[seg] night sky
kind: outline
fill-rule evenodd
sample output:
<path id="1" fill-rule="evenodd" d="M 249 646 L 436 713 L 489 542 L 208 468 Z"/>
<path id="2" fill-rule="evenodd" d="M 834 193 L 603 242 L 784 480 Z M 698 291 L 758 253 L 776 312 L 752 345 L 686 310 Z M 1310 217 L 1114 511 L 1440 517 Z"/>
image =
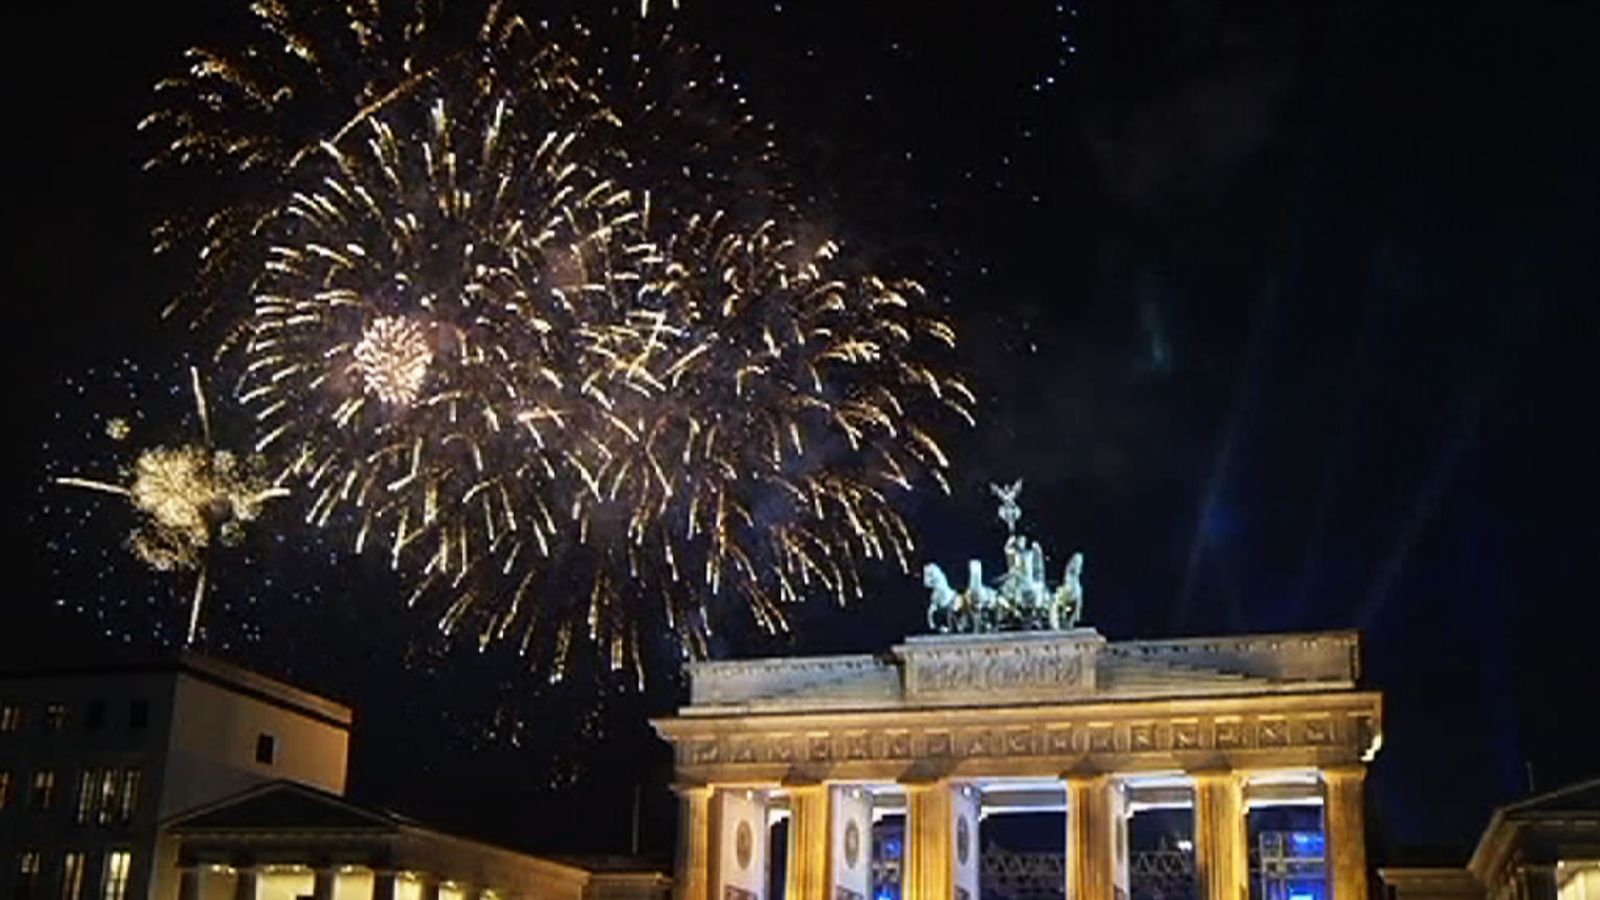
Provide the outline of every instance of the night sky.
<path id="1" fill-rule="evenodd" d="M 776 135 L 820 222 L 878 265 L 924 279 L 960 327 L 962 363 L 981 397 L 979 429 L 948 433 L 959 476 L 952 499 L 926 493 L 909 509 L 926 557 L 952 569 L 976 554 L 998 567 L 1001 537 L 986 482 L 1024 477 L 1024 525 L 1058 565 L 1073 548 L 1086 551 L 1087 620 L 1111 639 L 1355 627 L 1365 632 L 1365 682 L 1386 692 L 1386 742 L 1373 771 L 1370 816 L 1381 861 L 1465 852 L 1493 805 L 1600 772 L 1597 561 L 1600 557 L 1596 348 L 1600 346 L 1600 70 L 1594 54 L 1600 7 L 1579 3 L 1225 3 L 1208 0 L 963 3 L 684 0 L 652 10 L 716 53 Z M 174 277 L 148 255 L 157 186 L 138 169 L 149 146 L 134 133 L 155 82 L 191 43 L 225 42 L 238 20 L 227 3 L 56 6 L 9 32 L 9 135 L 14 385 L 10 428 L 27 461 L 10 475 L 13 579 L 0 615 L 0 654 L 15 661 L 179 638 L 188 579 L 148 574 L 122 550 L 126 508 L 47 485 L 48 476 L 104 458 L 104 417 L 146 410 L 152 429 L 192 430 L 182 373 L 200 348 L 158 312 Z M 673 829 L 666 754 L 643 722 L 682 699 L 672 671 L 657 672 L 644 694 L 589 672 L 553 687 L 523 674 L 504 652 L 442 646 L 382 568 L 288 529 L 250 541 L 218 572 L 205 649 L 295 680 L 358 706 L 351 787 L 354 798 L 527 848 L 625 851 L 634 785 L 645 802 L 644 850 L 665 856 Z M 802 610 L 794 634 L 777 640 L 728 622 L 720 655 L 876 651 L 919 629 L 926 596 L 917 579 L 884 569 L 861 606 Z"/>

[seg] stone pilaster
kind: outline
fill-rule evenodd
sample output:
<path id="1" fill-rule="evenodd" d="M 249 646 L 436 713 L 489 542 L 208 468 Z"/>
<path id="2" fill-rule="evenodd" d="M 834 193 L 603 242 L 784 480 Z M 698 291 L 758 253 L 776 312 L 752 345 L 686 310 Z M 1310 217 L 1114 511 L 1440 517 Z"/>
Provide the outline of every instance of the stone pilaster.
<path id="1" fill-rule="evenodd" d="M 902 900 L 954 900 L 954 808 L 951 783 L 941 780 L 932 782 L 906 785 L 907 815 L 904 843 L 904 866 L 902 872 Z"/>
<path id="2" fill-rule="evenodd" d="M 1332 900 L 1369 900 L 1364 821 L 1364 786 L 1365 766 L 1349 765 L 1321 769 L 1324 794 L 1324 833 L 1327 861 L 1328 884 Z"/>
<path id="3" fill-rule="evenodd" d="M 711 900 L 708 896 L 711 861 L 709 849 L 712 827 L 710 819 L 710 802 L 713 790 L 708 786 L 689 786 L 678 788 L 679 804 L 679 827 L 674 892 L 674 900 Z"/>
<path id="4" fill-rule="evenodd" d="M 1248 843 L 1243 794 L 1243 780 L 1241 774 L 1231 771 L 1194 772 L 1194 826 L 1195 872 L 1199 897 L 1203 900 L 1249 900 Z"/>
<path id="5" fill-rule="evenodd" d="M 832 892 L 830 884 L 832 837 L 831 791 L 828 786 L 819 784 L 791 788 L 788 793 L 790 814 L 788 836 L 785 900 L 829 900 Z"/>

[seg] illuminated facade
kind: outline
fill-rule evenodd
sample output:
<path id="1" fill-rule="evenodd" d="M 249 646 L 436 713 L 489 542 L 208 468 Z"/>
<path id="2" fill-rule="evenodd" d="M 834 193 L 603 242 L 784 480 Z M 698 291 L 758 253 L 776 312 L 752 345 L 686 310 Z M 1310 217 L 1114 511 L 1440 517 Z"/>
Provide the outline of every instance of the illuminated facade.
<path id="1" fill-rule="evenodd" d="M 979 900 L 986 879 L 983 841 L 996 816 L 1057 815 L 1063 859 L 1056 896 L 1118 900 L 1131 897 L 1129 824 L 1144 814 L 1184 818 L 1195 896 L 1209 900 L 1312 897 L 1367 898 L 1363 793 L 1365 769 L 1381 744 L 1381 695 L 1359 686 L 1359 644 L 1352 632 L 1112 643 L 1089 628 L 1066 631 L 911 638 L 887 655 L 692 663 L 690 704 L 653 725 L 675 750 L 675 786 L 680 798 L 680 838 L 675 889 L 681 900 L 856 900 L 897 896 L 905 900 Z M 1262 841 L 1258 820 L 1283 807 L 1315 820 L 1315 841 Z M 1326 884 L 1307 890 L 1304 875 L 1325 872 Z"/>
<path id="2" fill-rule="evenodd" d="M 259 674 L 186 652 L 174 658 L 89 667 L 30 670 L 0 674 L 0 865 L 0 887 L 19 900 L 141 900 L 176 896 L 174 849 L 158 825 L 177 813 L 270 780 L 287 779 L 337 793 L 344 791 L 351 712 L 350 708 Z"/>
<path id="3" fill-rule="evenodd" d="M 483 900 L 665 900 L 671 883 L 664 874 L 627 862 L 607 868 L 536 857 L 441 832 L 388 812 L 361 807 L 328 793 L 286 782 L 262 786 L 175 819 L 167 828 L 178 846 L 179 900 Z"/>
<path id="4" fill-rule="evenodd" d="M 1389 900 L 1600 900 L 1600 779 L 1593 779 L 1496 809 L 1466 867 L 1391 867 L 1379 869 Z"/>

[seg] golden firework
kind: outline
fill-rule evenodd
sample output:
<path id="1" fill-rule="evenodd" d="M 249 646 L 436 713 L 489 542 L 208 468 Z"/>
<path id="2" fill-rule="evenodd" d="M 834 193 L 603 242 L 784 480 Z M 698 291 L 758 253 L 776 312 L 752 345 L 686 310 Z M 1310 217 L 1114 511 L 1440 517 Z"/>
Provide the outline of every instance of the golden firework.
<path id="1" fill-rule="evenodd" d="M 422 327 L 411 318 L 384 316 L 376 319 L 366 328 L 351 355 L 360 373 L 366 390 L 384 403 L 395 406 L 409 406 L 419 398 L 433 353 Z"/>

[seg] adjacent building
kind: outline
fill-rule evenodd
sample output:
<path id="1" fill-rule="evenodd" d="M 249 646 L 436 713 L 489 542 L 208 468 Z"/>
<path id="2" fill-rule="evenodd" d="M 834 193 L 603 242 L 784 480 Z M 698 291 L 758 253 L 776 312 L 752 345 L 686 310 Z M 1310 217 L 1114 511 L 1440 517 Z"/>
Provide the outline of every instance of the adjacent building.
<path id="1" fill-rule="evenodd" d="M 1521 800 L 1495 811 L 1465 867 L 1390 867 L 1379 869 L 1389 900 L 1600 900 L 1600 778 Z"/>
<path id="2" fill-rule="evenodd" d="M 237 667 L 188 653 L 163 661 L 0 674 L 0 862 L 0 891 L 10 890 L 6 900 L 663 900 L 671 888 L 667 876 L 631 860 L 561 860 L 538 857 L 446 833 L 387 811 L 358 806 L 343 797 L 352 711 L 345 705 Z"/>
<path id="3" fill-rule="evenodd" d="M 0 673 L 0 857 L 10 869 L 0 883 L 10 885 L 14 900 L 138 900 L 176 896 L 175 845 L 164 839 L 160 824 L 176 814 L 269 781 L 288 780 L 337 794 L 344 791 L 352 711 L 348 706 L 217 660 L 186 653 L 173 657 L 102 665 Z"/>

